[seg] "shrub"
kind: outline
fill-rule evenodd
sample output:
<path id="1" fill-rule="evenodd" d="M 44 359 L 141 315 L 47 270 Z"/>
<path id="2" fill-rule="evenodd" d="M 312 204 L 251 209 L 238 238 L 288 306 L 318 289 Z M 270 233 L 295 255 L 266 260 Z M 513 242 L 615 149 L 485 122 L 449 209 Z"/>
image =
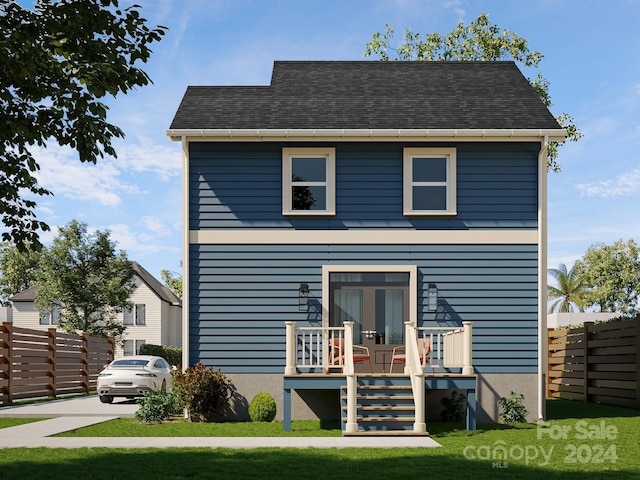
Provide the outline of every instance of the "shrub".
<path id="1" fill-rule="evenodd" d="M 182 352 L 181 348 L 175 347 L 163 346 L 151 344 L 144 344 L 140 346 L 139 353 L 141 355 L 151 355 L 163 357 L 170 365 L 176 366 L 182 364 Z"/>
<path id="2" fill-rule="evenodd" d="M 512 391 L 508 397 L 503 397 L 497 402 L 501 409 L 500 418 L 504 423 L 525 423 L 528 412 L 523 403 L 525 398 L 523 394 L 518 394 Z"/>
<path id="3" fill-rule="evenodd" d="M 251 420 L 255 422 L 271 422 L 275 418 L 276 412 L 276 403 L 272 396 L 265 392 L 260 392 L 251 400 L 248 411 Z"/>
<path id="4" fill-rule="evenodd" d="M 137 399 L 136 402 L 140 406 L 135 414 L 135 418 L 142 423 L 161 423 L 165 420 L 170 418 L 175 415 L 179 414 L 182 410 L 179 399 L 173 392 L 169 393 L 165 391 L 159 391 L 152 393 L 148 393 L 143 397 Z"/>
<path id="5" fill-rule="evenodd" d="M 220 419 L 223 411 L 229 400 L 234 390 L 233 383 L 219 369 L 216 373 L 213 368 L 207 369 L 201 362 L 183 372 L 179 370 L 173 372 L 173 387 L 183 406 L 187 410 L 189 420 L 196 422 L 212 422 Z"/>
<path id="6" fill-rule="evenodd" d="M 440 414 L 440 417 L 443 422 L 462 422 L 465 418 L 465 404 L 466 396 L 459 394 L 455 391 L 452 391 L 451 396 L 442 398 L 441 403 L 444 407 Z"/>

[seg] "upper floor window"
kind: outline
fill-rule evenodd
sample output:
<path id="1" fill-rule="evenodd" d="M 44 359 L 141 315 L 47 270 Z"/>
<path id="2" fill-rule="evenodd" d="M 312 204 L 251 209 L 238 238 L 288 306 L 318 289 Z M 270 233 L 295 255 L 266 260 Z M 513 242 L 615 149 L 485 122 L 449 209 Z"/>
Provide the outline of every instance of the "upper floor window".
<path id="1" fill-rule="evenodd" d="M 123 314 L 123 323 L 126 325 L 146 325 L 145 314 L 145 304 L 135 304 L 133 308 L 131 307 L 125 307 Z"/>
<path id="2" fill-rule="evenodd" d="M 456 215 L 456 148 L 405 148 L 403 156 L 404 186 L 404 215 Z"/>
<path id="3" fill-rule="evenodd" d="M 60 317 L 60 309 L 55 306 L 51 312 L 46 312 L 41 316 L 39 321 L 40 325 L 57 325 L 59 321 Z"/>
<path id="4" fill-rule="evenodd" d="M 283 148 L 283 162 L 282 166 L 283 178 L 283 215 L 335 215 L 335 148 Z"/>
<path id="5" fill-rule="evenodd" d="M 135 324 L 138 325 L 145 325 L 146 321 L 145 316 L 145 304 L 136 304 L 135 307 Z"/>

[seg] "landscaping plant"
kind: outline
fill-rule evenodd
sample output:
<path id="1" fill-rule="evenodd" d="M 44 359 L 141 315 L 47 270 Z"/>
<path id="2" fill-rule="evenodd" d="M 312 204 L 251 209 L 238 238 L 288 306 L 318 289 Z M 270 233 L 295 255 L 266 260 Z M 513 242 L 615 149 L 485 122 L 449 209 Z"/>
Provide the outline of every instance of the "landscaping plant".
<path id="1" fill-rule="evenodd" d="M 512 391 L 508 397 L 503 397 L 497 402 L 501 409 L 500 418 L 503 423 L 525 423 L 528 412 L 523 403 L 525 398 L 523 394 L 518 394 Z"/>
<path id="2" fill-rule="evenodd" d="M 465 404 L 466 396 L 459 394 L 455 391 L 452 391 L 451 396 L 442 398 L 441 403 L 444 407 L 440 414 L 440 419 L 444 422 L 461 422 L 464 420 L 466 411 Z"/>
<path id="3" fill-rule="evenodd" d="M 154 423 L 160 423 L 182 412 L 182 408 L 181 403 L 178 397 L 172 392 L 160 391 L 156 392 L 148 393 L 144 396 L 135 400 L 139 407 L 135 414 L 135 418 L 140 422 L 149 424 Z"/>
<path id="4" fill-rule="evenodd" d="M 219 368 L 217 372 L 212 368 L 207 368 L 201 362 L 187 369 L 183 372 L 176 370 L 173 375 L 173 388 L 182 405 L 187 410 L 188 420 L 196 422 L 210 422 L 220 420 L 224 409 L 228 402 L 234 390 L 234 386 L 230 379 L 223 374 Z"/>
<path id="5" fill-rule="evenodd" d="M 268 393 L 264 392 L 260 392 L 252 399 L 248 410 L 251 420 L 255 422 L 269 422 L 273 421 L 276 415 L 276 403 L 272 396 Z"/>

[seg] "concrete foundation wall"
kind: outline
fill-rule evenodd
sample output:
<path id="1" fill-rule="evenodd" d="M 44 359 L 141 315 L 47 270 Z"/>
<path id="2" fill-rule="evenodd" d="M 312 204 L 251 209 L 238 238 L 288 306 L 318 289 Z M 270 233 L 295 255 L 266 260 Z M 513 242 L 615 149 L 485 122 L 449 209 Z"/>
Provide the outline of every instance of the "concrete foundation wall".
<path id="1" fill-rule="evenodd" d="M 477 391 L 477 422 L 482 423 L 499 422 L 499 413 L 498 400 L 509 395 L 511 391 L 525 395 L 525 406 L 529 412 L 527 420 L 531 422 L 538 420 L 537 374 L 485 374 L 478 376 Z M 249 420 L 248 405 L 258 392 L 267 392 L 275 399 L 277 407 L 276 420 L 283 421 L 283 376 L 278 374 L 236 374 L 229 375 L 237 390 L 225 415 L 231 420 Z M 339 391 L 326 390 L 309 390 L 305 391 L 292 391 L 292 420 L 334 420 L 340 417 Z M 427 420 L 438 420 L 442 409 L 441 399 L 452 392 L 441 390 L 428 390 L 426 397 L 426 406 Z"/>

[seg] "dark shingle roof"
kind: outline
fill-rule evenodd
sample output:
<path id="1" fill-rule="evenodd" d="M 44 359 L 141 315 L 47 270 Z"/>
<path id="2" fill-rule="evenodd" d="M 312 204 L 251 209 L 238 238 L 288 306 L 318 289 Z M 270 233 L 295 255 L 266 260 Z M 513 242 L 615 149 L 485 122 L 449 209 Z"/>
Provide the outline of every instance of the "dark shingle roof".
<path id="1" fill-rule="evenodd" d="M 174 294 L 170 289 L 160 283 L 154 276 L 141 266 L 138 262 L 132 261 L 131 263 L 136 274 L 160 299 L 174 305 L 181 305 L 181 299 Z M 35 301 L 37 294 L 37 286 L 33 286 L 13 296 L 9 300 L 13 302 L 31 302 Z"/>
<path id="2" fill-rule="evenodd" d="M 560 129 L 559 125 L 514 62 L 389 62 L 367 61 L 276 61 L 274 65 L 271 85 L 254 87 L 192 86 L 188 88 L 170 127 L 174 130 L 201 129 L 527 129 Z"/>

